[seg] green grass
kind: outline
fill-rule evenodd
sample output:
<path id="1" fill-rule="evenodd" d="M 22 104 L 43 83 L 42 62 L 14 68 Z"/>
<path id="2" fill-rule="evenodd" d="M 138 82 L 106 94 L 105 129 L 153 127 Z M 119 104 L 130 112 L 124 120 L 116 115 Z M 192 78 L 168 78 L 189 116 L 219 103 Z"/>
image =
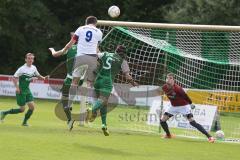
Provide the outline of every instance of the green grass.
<path id="1" fill-rule="evenodd" d="M 178 138 L 169 140 L 160 138 L 160 136 L 156 134 L 148 134 L 120 131 L 116 130 L 117 126 L 120 128 L 127 126 L 128 122 L 123 123 L 119 117 L 121 111 L 125 113 L 127 110 L 122 107 L 109 114 L 109 126 L 111 133 L 109 137 L 104 137 L 99 127 L 101 126 L 98 119 L 91 128 L 87 127 L 80 127 L 76 124 L 72 132 L 67 131 L 66 123 L 58 119 L 54 113 L 54 108 L 57 102 L 44 100 L 36 100 L 36 110 L 29 122 L 32 126 L 28 127 L 23 127 L 20 125 L 24 114 L 12 115 L 7 116 L 5 122 L 0 125 L 0 160 L 55 160 L 75 160 L 79 159 L 86 160 L 94 160 L 109 159 L 114 160 L 125 159 L 129 160 L 134 159 L 140 160 L 144 159 L 171 160 L 186 160 L 190 159 L 199 160 L 204 160 L 208 159 L 213 160 L 236 160 L 240 159 L 239 144 L 222 143 L 216 142 L 218 143 L 211 144 L 206 141 L 193 139 Z M 16 103 L 14 98 L 10 98 L 0 97 L 0 110 L 14 107 Z M 130 127 L 136 127 L 135 122 L 129 122 Z M 128 112 L 134 112 L 133 108 Z"/>

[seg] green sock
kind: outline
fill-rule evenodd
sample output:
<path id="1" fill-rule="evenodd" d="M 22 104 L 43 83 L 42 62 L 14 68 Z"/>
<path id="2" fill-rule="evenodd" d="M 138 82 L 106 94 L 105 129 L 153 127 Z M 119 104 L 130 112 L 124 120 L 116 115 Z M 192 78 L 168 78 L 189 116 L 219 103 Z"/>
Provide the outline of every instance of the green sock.
<path id="1" fill-rule="evenodd" d="M 82 86 L 84 81 L 84 79 L 80 79 L 78 86 Z"/>
<path id="2" fill-rule="evenodd" d="M 62 95 L 61 102 L 63 105 L 63 107 L 68 107 L 69 95 L 70 85 L 64 83 L 62 89 Z"/>
<path id="3" fill-rule="evenodd" d="M 98 109 L 102 108 L 102 101 L 101 100 L 97 100 L 94 105 L 92 109 L 92 111 L 93 113 L 97 111 Z"/>
<path id="4" fill-rule="evenodd" d="M 67 107 L 67 109 L 65 106 L 64 111 L 65 112 L 67 119 L 67 121 L 70 121 L 71 119 L 71 113 L 70 108 Z"/>
<path id="5" fill-rule="evenodd" d="M 61 101 L 61 103 L 64 109 L 67 108 L 69 108 L 68 103 L 68 97 L 62 96 Z"/>
<path id="6" fill-rule="evenodd" d="M 23 122 L 23 124 L 26 124 L 28 119 L 30 118 L 33 112 L 33 110 L 29 109 L 28 110 L 25 115 Z"/>
<path id="7" fill-rule="evenodd" d="M 101 115 L 102 125 L 107 126 L 106 122 L 107 112 L 107 106 L 102 106 L 104 107 L 101 107 L 100 111 Z"/>
<path id="8" fill-rule="evenodd" d="M 20 108 L 16 108 L 18 109 L 12 109 L 2 112 L 6 115 L 9 114 L 17 114 L 22 112 Z"/>

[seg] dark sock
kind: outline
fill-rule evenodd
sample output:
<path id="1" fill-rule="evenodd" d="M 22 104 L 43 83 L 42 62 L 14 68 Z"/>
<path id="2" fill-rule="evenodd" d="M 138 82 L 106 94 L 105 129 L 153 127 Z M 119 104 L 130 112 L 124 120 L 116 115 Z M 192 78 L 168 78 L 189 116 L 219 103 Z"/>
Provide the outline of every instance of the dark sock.
<path id="1" fill-rule="evenodd" d="M 9 114 L 17 114 L 22 112 L 20 108 L 16 108 L 18 109 L 12 109 L 2 112 L 6 115 Z"/>
<path id="2" fill-rule="evenodd" d="M 71 111 L 69 107 L 64 107 L 64 111 L 66 115 L 67 119 L 67 121 L 70 121 L 71 119 Z"/>
<path id="3" fill-rule="evenodd" d="M 208 138 L 212 136 L 201 126 L 203 125 L 201 125 L 194 120 L 195 121 L 190 122 L 191 125 L 196 128 L 202 133 L 208 137 Z"/>
<path id="4" fill-rule="evenodd" d="M 62 96 L 61 100 L 62 106 L 65 107 L 63 108 L 68 107 L 68 97 Z"/>
<path id="5" fill-rule="evenodd" d="M 160 120 L 161 125 L 166 134 L 166 135 L 170 136 L 171 135 L 169 130 L 168 125 L 166 121 L 162 121 Z"/>
<path id="6" fill-rule="evenodd" d="M 24 119 L 23 124 L 26 124 L 28 120 L 31 116 L 33 112 L 33 110 L 29 109 L 28 110 L 25 115 Z"/>
<path id="7" fill-rule="evenodd" d="M 80 79 L 78 86 L 82 86 L 84 81 L 84 79 Z"/>
<path id="8" fill-rule="evenodd" d="M 107 106 L 102 106 L 100 109 L 101 116 L 102 124 L 102 125 L 106 125 L 104 126 L 108 125 L 106 124 L 107 110 Z"/>
<path id="9" fill-rule="evenodd" d="M 69 84 L 64 83 L 62 89 L 61 88 L 62 94 L 61 103 L 62 103 L 65 108 L 68 104 L 69 96 L 69 92 L 71 85 Z"/>

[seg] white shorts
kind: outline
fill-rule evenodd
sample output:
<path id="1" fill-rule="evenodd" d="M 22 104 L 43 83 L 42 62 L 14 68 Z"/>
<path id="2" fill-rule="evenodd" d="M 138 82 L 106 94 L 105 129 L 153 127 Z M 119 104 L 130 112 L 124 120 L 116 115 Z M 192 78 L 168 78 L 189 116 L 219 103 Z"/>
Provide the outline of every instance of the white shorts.
<path id="1" fill-rule="evenodd" d="M 83 72 L 87 72 L 85 74 L 85 79 L 89 80 L 90 81 L 94 81 L 96 77 L 95 73 L 93 72 L 96 71 L 97 67 L 97 62 L 98 64 L 96 56 L 94 57 L 95 56 L 84 55 L 80 55 L 82 56 L 75 57 L 74 66 L 73 77 L 82 77 L 83 73 Z M 82 65 L 86 65 L 88 66 L 86 70 L 87 71 L 84 71 L 79 68 L 79 66 L 84 66 Z"/>
<path id="2" fill-rule="evenodd" d="M 81 81 L 83 79 L 85 79 L 86 74 L 88 67 L 88 65 L 83 65 L 81 66 L 80 66 L 74 69 L 73 74 L 72 78 L 73 77 L 80 77 Z"/>
<path id="3" fill-rule="evenodd" d="M 185 116 L 191 113 L 191 108 L 190 104 L 182 106 L 174 106 L 174 107 L 170 104 L 169 104 L 167 109 L 165 110 L 165 114 L 166 112 L 174 116 L 175 115 L 180 113 L 181 114 Z"/>

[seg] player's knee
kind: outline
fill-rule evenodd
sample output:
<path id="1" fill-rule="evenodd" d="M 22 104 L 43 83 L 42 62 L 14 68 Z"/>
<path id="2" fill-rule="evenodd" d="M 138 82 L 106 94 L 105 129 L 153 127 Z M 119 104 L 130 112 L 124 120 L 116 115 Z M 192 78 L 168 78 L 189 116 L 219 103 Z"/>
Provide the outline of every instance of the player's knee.
<path id="1" fill-rule="evenodd" d="M 104 105 L 104 100 L 100 99 L 99 98 L 98 103 L 100 103 L 100 105 Z"/>
<path id="2" fill-rule="evenodd" d="M 30 107 L 29 105 L 29 109 L 33 111 L 35 108 L 32 104 Z"/>
<path id="3" fill-rule="evenodd" d="M 25 111 L 25 107 L 20 107 L 20 113 L 24 112 Z"/>
<path id="4" fill-rule="evenodd" d="M 165 121 L 165 122 L 170 118 L 173 116 L 173 115 L 167 112 L 165 112 L 161 118 L 160 121 Z"/>
<path id="5" fill-rule="evenodd" d="M 193 119 L 193 114 L 191 113 L 189 114 L 186 115 L 186 116 L 189 121 L 192 121 Z"/>
<path id="6" fill-rule="evenodd" d="M 102 106 L 107 106 L 108 105 L 108 101 L 104 100 L 102 104 L 104 105 Z"/>
<path id="7" fill-rule="evenodd" d="M 64 107 L 64 111 L 72 111 L 72 107 Z"/>
<path id="8" fill-rule="evenodd" d="M 167 121 L 161 118 L 160 121 L 160 123 L 163 123 Z"/>

